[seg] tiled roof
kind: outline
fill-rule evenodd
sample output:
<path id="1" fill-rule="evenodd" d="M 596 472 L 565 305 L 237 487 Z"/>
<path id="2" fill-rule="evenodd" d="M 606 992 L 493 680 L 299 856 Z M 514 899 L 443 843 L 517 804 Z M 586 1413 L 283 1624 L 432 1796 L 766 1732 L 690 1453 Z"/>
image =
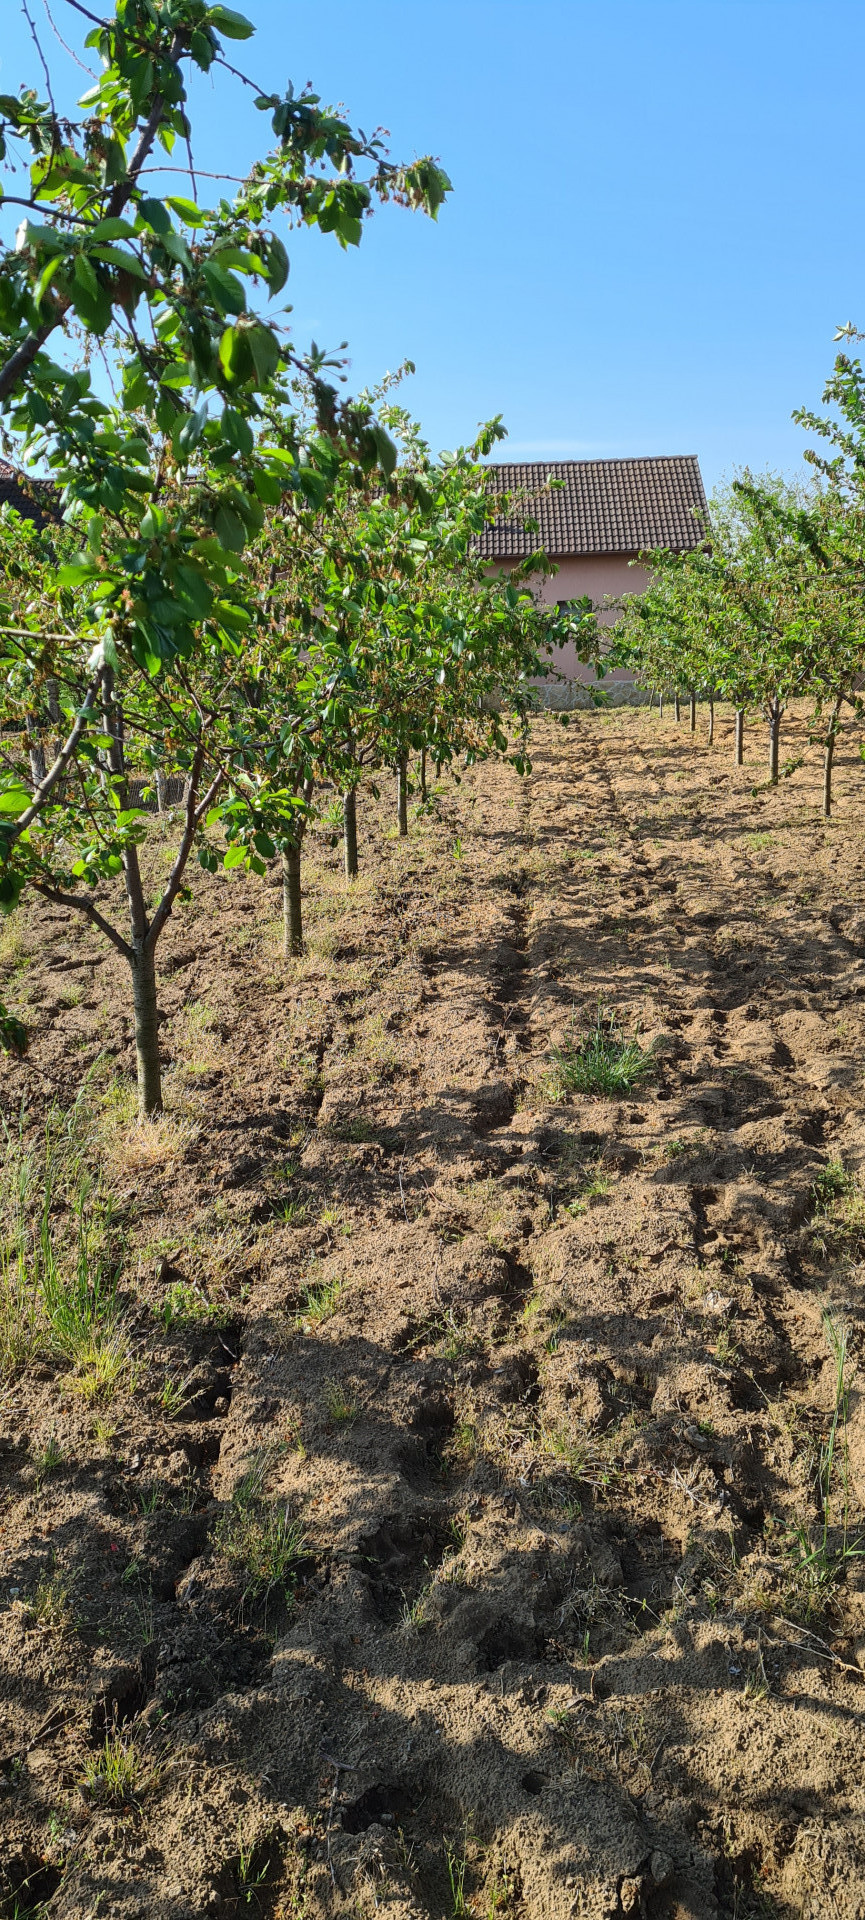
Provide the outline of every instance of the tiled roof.
<path id="1" fill-rule="evenodd" d="M 53 483 L 20 473 L 5 460 L 0 460 L 0 508 L 7 504 L 24 518 L 29 518 L 38 526 L 43 526 L 47 521 L 58 519 L 57 490 Z"/>
<path id="2" fill-rule="evenodd" d="M 693 509 L 706 512 L 706 500 L 697 456 L 665 456 L 656 458 L 500 463 L 490 468 L 492 486 L 515 495 L 509 514 L 493 523 L 480 539 L 481 553 L 492 559 L 523 558 L 541 546 L 551 558 L 612 553 L 633 555 L 658 546 L 681 551 L 695 547 L 703 535 Z M 539 523 L 540 532 L 529 532 L 523 527 L 527 518 Z M 548 488 L 550 478 L 563 481 L 562 488 Z"/>

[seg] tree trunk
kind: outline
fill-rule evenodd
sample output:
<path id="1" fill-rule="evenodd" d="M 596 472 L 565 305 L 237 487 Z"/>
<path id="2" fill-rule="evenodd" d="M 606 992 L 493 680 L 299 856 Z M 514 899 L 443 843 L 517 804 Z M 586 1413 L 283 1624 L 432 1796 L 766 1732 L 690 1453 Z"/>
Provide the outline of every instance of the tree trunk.
<path id="1" fill-rule="evenodd" d="M 714 701 L 714 697 L 710 693 L 709 700 L 708 745 L 712 746 L 714 742 L 714 722 L 715 718 Z"/>
<path id="2" fill-rule="evenodd" d="M 29 742 L 29 757 L 31 773 L 34 787 L 38 787 L 44 779 L 47 772 L 44 749 L 41 742 L 38 724 L 34 716 L 29 716 L 27 722 L 27 731 Z"/>
<path id="3" fill-rule="evenodd" d="M 664 698 L 663 691 L 659 691 L 659 719 L 663 719 Z"/>
<path id="4" fill-rule="evenodd" d="M 696 729 L 696 693 L 692 690 L 689 697 L 690 703 L 690 732 L 695 735 Z"/>
<path id="5" fill-rule="evenodd" d="M 781 704 L 776 696 L 770 703 L 769 720 L 769 772 L 770 784 L 777 785 L 779 777 L 779 744 L 781 713 Z"/>
<path id="6" fill-rule="evenodd" d="M 834 704 L 824 748 L 823 813 L 823 818 L 830 819 L 832 810 L 832 780 L 835 745 L 839 728 L 838 724 L 841 706 L 840 698 Z"/>
<path id="7" fill-rule="evenodd" d="M 735 764 L 741 767 L 743 763 L 744 709 L 736 709 L 735 718 Z"/>
<path id="8" fill-rule="evenodd" d="M 426 747 L 421 750 L 420 765 L 420 791 L 422 800 L 426 801 L 427 795 L 426 766 Z"/>
<path id="9" fill-rule="evenodd" d="M 352 879 L 358 875 L 358 864 L 356 802 L 356 789 L 350 788 L 345 791 L 343 798 L 343 822 L 344 866 L 346 879 Z"/>
<path id="10" fill-rule="evenodd" d="M 155 950 L 145 941 L 135 941 L 131 959 L 139 1107 L 139 1118 L 145 1121 L 162 1110 L 162 1100 L 156 991 Z"/>
<path id="11" fill-rule="evenodd" d="M 407 802 L 408 790 L 407 767 L 407 756 L 404 754 L 399 757 L 397 771 L 398 826 L 399 837 L 407 837 L 408 831 Z"/>
<path id="12" fill-rule="evenodd" d="M 681 713 L 680 696 L 677 689 L 674 695 L 674 708 L 675 720 L 677 724 L 680 722 Z"/>
<path id="13" fill-rule="evenodd" d="M 301 845 L 299 841 L 283 850 L 282 857 L 284 923 L 284 950 L 286 957 L 302 955 L 303 946 L 301 871 Z"/>
<path id="14" fill-rule="evenodd" d="M 166 799 L 167 785 L 165 775 L 161 767 L 156 769 L 155 776 L 155 785 L 158 814 L 164 813 L 166 809 Z"/>

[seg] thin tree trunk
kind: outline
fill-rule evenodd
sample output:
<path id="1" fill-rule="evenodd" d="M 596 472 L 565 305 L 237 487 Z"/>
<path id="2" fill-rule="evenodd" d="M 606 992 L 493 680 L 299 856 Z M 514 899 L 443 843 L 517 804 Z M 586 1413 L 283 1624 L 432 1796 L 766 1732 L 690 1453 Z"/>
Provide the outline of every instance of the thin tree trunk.
<path id="1" fill-rule="evenodd" d="M 420 791 L 422 800 L 426 800 L 427 796 L 426 765 L 426 747 L 421 750 L 420 765 Z"/>
<path id="2" fill-rule="evenodd" d="M 690 732 L 695 735 L 696 729 L 696 693 L 692 690 L 689 697 L 690 703 Z"/>
<path id="3" fill-rule="evenodd" d="M 132 978 L 139 1109 L 139 1120 L 146 1120 L 162 1110 L 162 1101 L 155 963 L 155 941 L 152 937 L 136 844 L 130 841 L 122 856 L 124 880 L 131 925 L 130 960 Z M 127 804 L 122 712 L 115 699 L 113 670 L 108 668 L 103 683 L 103 723 L 112 743 L 107 755 L 108 771 L 121 782 L 117 793 L 122 808 Z"/>
<path id="4" fill-rule="evenodd" d="M 659 691 L 659 719 L 663 720 L 664 698 L 663 691 Z"/>
<path id="5" fill-rule="evenodd" d="M 708 745 L 712 746 L 714 742 L 714 726 L 715 718 L 714 697 L 710 693 L 709 698 Z"/>
<path id="6" fill-rule="evenodd" d="M 163 814 L 166 809 L 166 800 L 167 784 L 164 772 L 160 766 L 155 773 L 155 787 L 158 813 Z"/>
<path id="7" fill-rule="evenodd" d="M 399 837 L 407 837 L 408 831 L 407 800 L 408 789 L 407 768 L 407 756 L 404 754 L 399 757 L 397 771 L 398 826 Z"/>
<path id="8" fill-rule="evenodd" d="M 27 731 L 29 742 L 29 758 L 32 778 L 34 787 L 39 787 L 46 776 L 46 764 L 44 750 L 40 738 L 38 724 L 34 716 L 29 716 L 27 722 Z"/>
<path id="9" fill-rule="evenodd" d="M 162 1110 L 162 1099 L 156 990 L 155 951 L 146 939 L 134 942 L 130 963 L 132 975 L 135 1037 L 139 1107 L 139 1118 L 146 1121 Z"/>
<path id="10" fill-rule="evenodd" d="M 680 696 L 677 689 L 674 695 L 674 708 L 675 720 L 677 724 L 680 722 L 681 714 Z"/>
<path id="11" fill-rule="evenodd" d="M 284 951 L 287 958 L 302 955 L 303 946 L 301 871 L 301 843 L 299 838 L 296 843 L 283 850 L 282 859 L 284 921 Z"/>
<path id="12" fill-rule="evenodd" d="M 735 718 L 735 763 L 738 767 L 743 765 L 744 725 L 744 709 L 736 709 Z"/>
<path id="13" fill-rule="evenodd" d="M 824 754 L 823 805 L 823 816 L 827 819 L 831 817 L 832 807 L 832 781 L 835 745 L 839 728 L 838 724 L 842 702 L 838 698 L 834 705 L 825 741 Z"/>
<path id="14" fill-rule="evenodd" d="M 352 880 L 358 873 L 357 823 L 356 814 L 356 789 L 348 788 L 343 795 L 343 832 L 345 877 Z"/>
<path id="15" fill-rule="evenodd" d="M 779 700 L 776 696 L 770 703 L 769 720 L 769 775 L 771 785 L 777 785 L 779 777 L 779 744 L 781 713 L 781 705 Z"/>

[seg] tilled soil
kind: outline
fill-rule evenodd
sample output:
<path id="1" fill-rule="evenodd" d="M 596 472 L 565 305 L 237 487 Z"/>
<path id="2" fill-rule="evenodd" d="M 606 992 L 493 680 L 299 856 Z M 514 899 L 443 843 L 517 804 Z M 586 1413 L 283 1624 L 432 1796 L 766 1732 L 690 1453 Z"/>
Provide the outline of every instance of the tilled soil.
<path id="1" fill-rule="evenodd" d="M 113 1191 L 131 1366 L 101 1399 L 44 1353 L 6 1380 L 0 1403 L 3 1868 L 8 1912 L 180 1920 L 206 1915 L 541 1917 L 643 1915 L 649 1920 L 865 1917 L 865 1562 L 853 1554 L 865 1495 L 865 1421 L 857 1376 L 863 1329 L 865 929 L 859 741 L 841 743 L 835 819 L 819 819 L 819 762 L 802 715 L 786 727 L 793 770 L 775 793 L 762 790 L 762 738 L 737 772 L 725 720 L 713 751 L 658 714 L 623 710 L 535 723 L 531 777 L 490 764 L 442 784 L 403 844 L 390 835 L 390 805 L 366 799 L 362 876 L 349 891 L 326 826 L 309 837 L 308 955 L 290 963 L 278 953 L 278 892 L 254 879 L 199 876 L 165 936 L 161 966 L 169 1118 L 145 1144 L 129 1118 L 129 1007 L 121 962 L 93 936 L 50 913 L 8 923 L 4 997 L 31 1025 L 31 1054 L 2 1070 L 7 1124 L 37 1151 L 50 1102 L 75 1110 L 104 1189 Z M 601 1008 L 653 1053 L 650 1075 L 622 1098 L 558 1093 L 555 1053 L 593 1025 Z M 847 1398 L 839 1400 L 825 1310 L 848 1329 Z M 131 1778 L 113 1794 L 94 1766 L 107 1747 L 131 1757 Z M 841 1407 L 827 1513 L 818 1494 L 835 1404 Z M 154 824 L 154 872 L 167 852 Z"/>

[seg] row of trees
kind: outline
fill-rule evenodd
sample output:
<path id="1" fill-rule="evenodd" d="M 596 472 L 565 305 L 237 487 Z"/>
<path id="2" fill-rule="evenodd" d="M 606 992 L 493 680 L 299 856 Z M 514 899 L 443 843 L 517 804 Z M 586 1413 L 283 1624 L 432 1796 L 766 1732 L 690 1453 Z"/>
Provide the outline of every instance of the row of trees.
<path id="1" fill-rule="evenodd" d="M 116 0 L 113 16 L 86 37 L 104 70 L 73 122 L 31 89 L 0 98 L 0 157 L 7 156 L 7 204 L 25 209 L 14 242 L 0 258 L 0 427 L 21 468 L 50 473 L 63 518 L 50 511 L 42 527 L 10 517 L 4 526 L 0 624 L 4 731 L 0 740 L 0 905 L 11 911 L 28 889 L 88 919 L 129 964 L 142 1118 L 160 1110 L 162 1098 L 156 990 L 156 949 L 196 852 L 203 865 L 258 870 L 282 860 L 288 952 L 302 946 L 301 855 L 304 830 L 323 782 L 343 793 L 346 873 L 357 872 L 356 789 L 366 773 L 389 765 L 398 772 L 400 831 L 406 831 L 408 755 L 506 753 L 525 764 L 519 724 L 549 646 L 574 637 L 585 654 L 595 650 L 591 608 L 541 610 L 517 577 L 488 579 L 477 555 L 477 536 L 496 507 L 481 460 L 502 429 L 495 421 L 469 447 L 436 460 L 392 392 L 341 396 L 338 356 L 295 350 L 285 315 L 273 310 L 290 268 L 273 220 L 280 213 L 355 245 L 376 198 L 437 214 L 450 182 L 432 158 L 401 167 L 310 92 L 273 95 L 226 60 L 222 43 L 251 37 L 245 17 L 206 0 Z M 270 118 L 276 144 L 214 208 L 199 204 L 185 77 L 190 68 L 232 74 Z M 147 792 L 178 771 L 185 782 L 172 864 L 154 899 L 146 874 Z M 157 148 L 184 153 L 191 194 L 153 199 L 144 178 Z"/>
<path id="2" fill-rule="evenodd" d="M 826 416 L 800 411 L 793 417 L 829 445 L 825 453 L 809 450 L 804 457 L 815 470 L 812 483 L 795 484 L 773 475 L 744 475 L 712 500 L 702 543 L 684 555 L 659 550 L 647 556 L 652 581 L 646 594 L 625 600 L 615 638 L 615 659 L 657 694 L 689 692 L 693 708 L 697 697 L 709 700 L 711 734 L 716 699 L 732 703 L 736 713 L 735 758 L 742 765 L 744 719 L 749 712 L 761 715 L 768 730 L 768 781 L 778 782 L 781 723 L 791 699 L 806 698 L 813 702 L 812 734 L 822 742 L 824 755 L 824 814 L 831 815 L 834 750 L 845 707 L 862 716 L 865 663 L 865 381 L 861 362 L 842 351 L 823 395 L 834 411 Z"/>

